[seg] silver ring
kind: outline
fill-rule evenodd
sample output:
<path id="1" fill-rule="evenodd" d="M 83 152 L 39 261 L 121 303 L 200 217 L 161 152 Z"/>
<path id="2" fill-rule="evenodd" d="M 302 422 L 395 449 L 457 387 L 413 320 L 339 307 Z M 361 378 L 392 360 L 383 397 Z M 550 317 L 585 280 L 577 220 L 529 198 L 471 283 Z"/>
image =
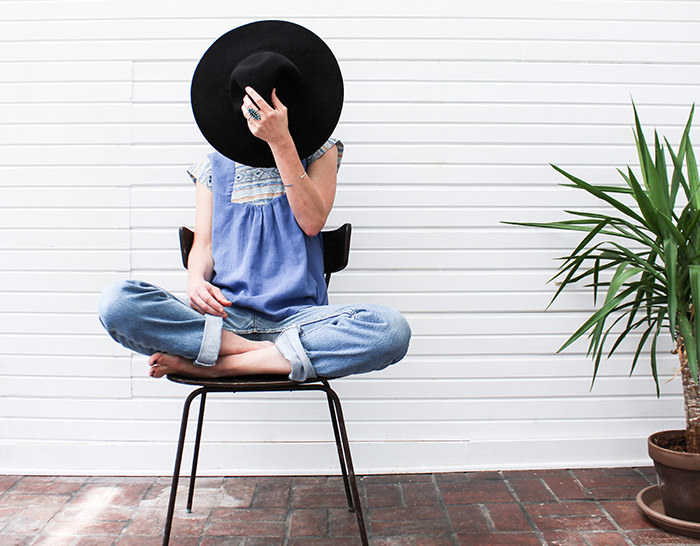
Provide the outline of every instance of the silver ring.
<path id="1" fill-rule="evenodd" d="M 250 114 L 249 121 L 251 118 L 257 120 L 255 121 L 259 121 L 261 118 L 259 111 L 251 107 L 248 108 L 248 113 Z"/>

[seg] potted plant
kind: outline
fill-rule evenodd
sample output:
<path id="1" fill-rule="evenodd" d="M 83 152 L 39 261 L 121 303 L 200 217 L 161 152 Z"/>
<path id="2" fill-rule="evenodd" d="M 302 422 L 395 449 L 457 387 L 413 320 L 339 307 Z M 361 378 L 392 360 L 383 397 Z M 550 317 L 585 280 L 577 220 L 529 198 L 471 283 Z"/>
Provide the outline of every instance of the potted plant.
<path id="1" fill-rule="evenodd" d="M 700 358 L 700 320 L 695 312 L 700 306 L 700 178 L 690 139 L 694 105 L 675 153 L 667 139 L 661 142 L 656 131 L 652 152 L 648 146 L 633 102 L 636 144 L 641 170 L 641 179 L 629 168 L 619 171 L 625 183 L 618 186 L 588 183 L 553 165 L 568 180 L 564 185 L 583 190 L 600 201 L 609 212 L 568 211 L 568 219 L 556 222 L 515 224 L 562 230 L 582 231 L 585 235 L 575 249 L 562 260 L 558 273 L 551 280 L 560 283 L 552 302 L 568 287 L 584 283 L 592 287 L 596 309 L 562 346 L 560 352 L 585 335 L 589 338 L 588 351 L 594 362 L 593 381 L 596 377 L 603 355 L 612 355 L 632 332 L 640 334 L 631 366 L 632 372 L 645 347 L 650 351 L 651 370 L 659 396 L 659 380 L 657 372 L 657 343 L 660 335 L 670 334 L 679 357 L 686 416 L 685 431 L 664 431 L 649 436 L 648 447 L 657 471 L 660 486 L 647 489 L 660 490 L 663 505 L 652 498 L 654 492 L 644 491 L 638 497 L 638 504 L 658 525 L 687 534 L 700 533 L 700 397 L 698 389 L 698 373 Z"/>

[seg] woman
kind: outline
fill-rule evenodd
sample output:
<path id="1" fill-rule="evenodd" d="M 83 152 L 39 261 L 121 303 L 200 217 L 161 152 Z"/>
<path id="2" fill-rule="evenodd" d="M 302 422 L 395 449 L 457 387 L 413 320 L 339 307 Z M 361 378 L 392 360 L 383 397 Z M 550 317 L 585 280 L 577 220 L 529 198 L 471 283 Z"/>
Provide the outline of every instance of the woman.
<path id="1" fill-rule="evenodd" d="M 192 102 L 196 121 L 206 138 L 217 150 L 188 171 L 196 184 L 195 237 L 188 264 L 188 306 L 160 288 L 138 281 L 118 282 L 106 288 L 100 300 L 100 320 L 113 338 L 134 351 L 149 355 L 150 375 L 157 378 L 172 372 L 199 377 L 214 377 L 257 374 L 283 374 L 298 382 L 315 377 L 335 377 L 381 369 L 402 359 L 407 350 L 411 331 L 405 319 L 395 310 L 376 305 L 328 305 L 323 272 L 323 251 L 320 233 L 333 206 L 337 171 L 342 155 L 342 144 L 326 134 L 336 125 L 342 103 L 342 79 L 334 57 L 319 37 L 297 25 L 279 21 L 263 21 L 237 28 L 218 39 L 202 58 L 193 79 Z M 276 87 L 295 105 L 291 115 Z M 300 115 L 312 107 L 315 115 L 311 121 Z M 270 91 L 266 99 L 250 84 Z M 220 99 L 222 87 L 227 87 L 226 100 Z"/>

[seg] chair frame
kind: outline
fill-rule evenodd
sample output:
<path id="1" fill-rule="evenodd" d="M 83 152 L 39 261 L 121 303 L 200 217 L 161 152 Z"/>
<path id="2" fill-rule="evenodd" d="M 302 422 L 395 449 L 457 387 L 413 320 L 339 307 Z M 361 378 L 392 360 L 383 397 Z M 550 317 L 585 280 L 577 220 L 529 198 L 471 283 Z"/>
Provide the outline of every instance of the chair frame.
<path id="1" fill-rule="evenodd" d="M 211 392 L 230 392 L 324 391 L 327 399 L 349 511 L 356 514 L 362 545 L 368 546 L 368 538 L 343 414 L 340 399 L 331 387 L 327 378 L 315 378 L 300 382 L 291 381 L 285 376 L 266 375 L 208 379 L 204 379 L 168 373 L 167 378 L 173 382 L 198 387 L 187 396 L 184 404 L 163 539 L 163 546 L 168 546 L 171 532 L 187 427 L 191 405 L 195 398 L 200 397 L 199 409 L 187 503 L 187 511 L 191 512 L 192 507 L 207 394 Z M 335 230 L 322 232 L 324 248 L 324 273 L 327 286 L 330 281 L 331 274 L 344 269 L 348 262 L 351 232 L 351 225 L 347 223 Z M 181 227 L 179 231 L 181 254 L 183 265 L 187 269 L 189 254 L 194 238 L 194 233 L 186 227 Z"/>

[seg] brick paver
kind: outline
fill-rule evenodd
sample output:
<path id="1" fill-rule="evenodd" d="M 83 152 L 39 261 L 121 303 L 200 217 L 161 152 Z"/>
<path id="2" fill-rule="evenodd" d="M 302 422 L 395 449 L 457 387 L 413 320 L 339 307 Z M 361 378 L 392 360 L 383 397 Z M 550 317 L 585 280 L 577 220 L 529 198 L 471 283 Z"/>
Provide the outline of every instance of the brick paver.
<path id="1" fill-rule="evenodd" d="M 372 546 L 700 546 L 700 540 L 675 535 L 657 528 L 635 507 L 635 493 L 655 480 L 652 468 L 625 468 L 484 472 L 367 476 L 358 481 Z M 198 478 L 192 513 L 185 511 L 187 479 L 181 481 L 171 541 L 172 546 L 355 546 L 360 543 L 355 515 L 348 511 L 342 481 L 339 477 L 310 476 L 298 477 Z M 0 476 L 0 544 L 4 546 L 148 546 L 161 544 L 170 478 Z"/>

